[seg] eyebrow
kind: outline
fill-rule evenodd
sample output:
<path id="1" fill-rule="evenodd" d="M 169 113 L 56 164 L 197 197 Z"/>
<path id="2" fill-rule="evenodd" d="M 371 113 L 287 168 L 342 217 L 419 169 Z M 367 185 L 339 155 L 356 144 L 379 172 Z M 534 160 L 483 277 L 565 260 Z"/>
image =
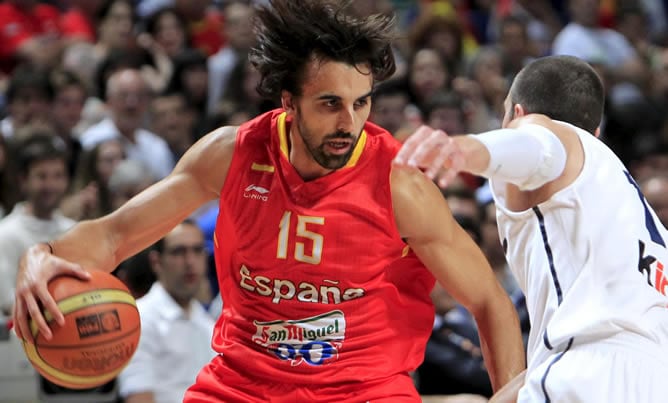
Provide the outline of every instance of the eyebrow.
<path id="1" fill-rule="evenodd" d="M 341 100 L 340 96 L 328 94 L 325 94 L 318 97 L 317 100 Z M 357 98 L 356 101 L 362 100 L 372 96 L 374 90 L 372 90 L 367 93 Z"/>

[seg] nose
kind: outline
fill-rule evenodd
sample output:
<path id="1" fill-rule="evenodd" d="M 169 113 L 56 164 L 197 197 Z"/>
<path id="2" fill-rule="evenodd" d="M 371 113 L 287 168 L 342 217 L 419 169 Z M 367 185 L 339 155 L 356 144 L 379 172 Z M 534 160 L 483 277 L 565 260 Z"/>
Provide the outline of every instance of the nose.
<path id="1" fill-rule="evenodd" d="M 338 117 L 337 126 L 337 130 L 342 132 L 349 133 L 353 133 L 354 131 L 355 115 L 353 110 L 351 106 L 351 108 L 345 108 L 341 110 Z"/>

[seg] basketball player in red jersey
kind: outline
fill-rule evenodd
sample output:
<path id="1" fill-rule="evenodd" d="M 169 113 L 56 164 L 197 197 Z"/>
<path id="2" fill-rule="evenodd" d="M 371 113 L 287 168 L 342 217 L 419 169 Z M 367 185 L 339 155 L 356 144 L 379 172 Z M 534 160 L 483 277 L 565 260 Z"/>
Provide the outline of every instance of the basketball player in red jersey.
<path id="1" fill-rule="evenodd" d="M 50 245 L 35 245 L 23 257 L 16 290 L 15 316 L 18 335 L 29 339 L 28 316 L 48 335 L 50 331 L 38 307 L 41 303 L 60 324 L 64 320 L 46 287 L 47 280 L 62 273 L 86 278 L 86 269 L 111 270 L 125 258 L 149 246 L 204 203 L 216 197 L 221 201 L 215 237 L 217 267 L 224 308 L 211 340 L 219 355 L 203 369 L 185 397 L 185 402 L 230 402 L 363 401 L 420 402 L 408 372 L 420 364 L 433 323 L 433 309 L 429 296 L 435 278 L 476 317 L 486 363 L 495 391 L 524 369 L 523 348 L 515 310 L 475 243 L 455 222 L 438 188 L 414 168 L 393 168 L 391 163 L 400 146 L 386 131 L 368 122 L 373 84 L 391 75 L 395 68 L 390 47 L 391 18 L 380 16 L 356 19 L 335 4 L 319 0 L 275 0 L 258 12 L 258 44 L 250 58 L 261 74 L 260 92 L 281 99 L 282 109 L 266 113 L 238 127 L 223 127 L 204 137 L 184 155 L 173 173 L 106 217 L 81 223 Z"/>

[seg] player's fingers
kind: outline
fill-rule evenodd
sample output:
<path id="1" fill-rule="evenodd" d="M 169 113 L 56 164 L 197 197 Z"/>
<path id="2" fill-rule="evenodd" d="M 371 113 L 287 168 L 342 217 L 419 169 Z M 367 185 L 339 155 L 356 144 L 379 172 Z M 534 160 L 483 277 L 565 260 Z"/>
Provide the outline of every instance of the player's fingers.
<path id="1" fill-rule="evenodd" d="M 39 300 L 44 308 L 44 312 L 49 312 L 51 315 L 60 326 L 64 325 L 65 319 L 56 302 L 51 295 L 46 287 L 41 287 L 35 291 Z"/>
<path id="2" fill-rule="evenodd" d="M 397 154 L 394 159 L 394 164 L 405 165 L 409 162 L 408 161 L 414 152 L 416 148 L 423 140 L 427 136 L 431 133 L 432 129 L 427 126 L 421 126 L 410 136 L 407 139 L 403 144 L 400 150 Z"/>
<path id="3" fill-rule="evenodd" d="M 24 339 L 23 334 L 24 327 L 27 327 L 27 324 L 25 312 L 22 301 L 20 299 L 14 304 L 13 313 L 13 319 L 14 329 L 16 336 L 20 339 Z"/>
<path id="4" fill-rule="evenodd" d="M 445 166 L 446 161 L 450 159 L 454 149 L 453 149 L 452 145 L 453 141 L 450 137 L 446 137 L 441 146 L 437 148 L 437 153 L 433 159 L 430 163 L 425 173 L 431 180 L 435 179 L 443 170 Z"/>
<path id="5" fill-rule="evenodd" d="M 30 317 L 37 325 L 39 332 L 49 341 L 52 337 L 52 333 L 45 319 L 42 314 L 37 302 L 32 294 L 28 294 L 24 296 L 25 303 Z M 27 334 L 31 334 L 28 325 L 27 327 Z M 24 335 L 26 330 L 24 328 Z"/>
<path id="6" fill-rule="evenodd" d="M 450 164 L 449 168 L 445 170 L 443 174 L 439 179 L 438 186 L 442 188 L 446 188 L 457 176 L 462 169 L 464 165 L 464 160 L 463 156 L 459 150 L 456 149 L 450 153 Z"/>
<path id="7" fill-rule="evenodd" d="M 427 136 L 424 139 L 416 148 L 412 155 L 408 161 L 408 165 L 423 168 L 429 168 L 431 164 L 434 155 L 439 152 L 442 145 L 447 137 L 444 132 L 439 130 L 437 131 L 433 131 Z"/>
<path id="8" fill-rule="evenodd" d="M 90 273 L 86 270 L 82 268 L 79 264 L 68 262 L 60 258 L 54 257 L 58 260 L 57 263 L 56 275 L 70 275 L 82 280 L 86 281 L 90 279 L 91 277 Z"/>

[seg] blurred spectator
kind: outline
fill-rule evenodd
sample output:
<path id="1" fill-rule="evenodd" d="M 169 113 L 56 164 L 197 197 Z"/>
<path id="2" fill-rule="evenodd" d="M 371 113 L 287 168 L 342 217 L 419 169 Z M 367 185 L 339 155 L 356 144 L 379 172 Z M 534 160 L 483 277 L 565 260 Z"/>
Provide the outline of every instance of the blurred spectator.
<path id="1" fill-rule="evenodd" d="M 194 49 L 186 49 L 177 55 L 174 61 L 174 69 L 173 74 L 167 88 L 167 92 L 172 93 L 176 92 L 181 93 L 186 97 L 188 107 L 194 115 L 195 121 L 200 122 L 204 121 L 207 114 L 208 80 L 207 59 L 205 54 L 198 50 Z"/>
<path id="2" fill-rule="evenodd" d="M 208 88 L 208 112 L 213 113 L 226 90 L 230 76 L 234 68 L 240 60 L 246 58 L 248 52 L 255 41 L 255 35 L 252 30 L 252 26 L 251 22 L 254 17 L 254 13 L 253 8 L 249 4 L 239 1 L 233 1 L 223 9 L 225 21 L 223 28 L 223 34 L 227 41 L 225 45 L 216 53 L 208 58 L 209 83 Z"/>
<path id="3" fill-rule="evenodd" d="M 114 169 L 125 157 L 122 143 L 116 138 L 99 143 L 92 149 L 82 153 L 70 191 L 61 204 L 62 213 L 75 220 L 93 219 L 112 212 L 111 198 L 108 186 L 109 181 Z"/>
<path id="4" fill-rule="evenodd" d="M 146 30 L 153 40 L 172 60 L 180 53 L 190 47 L 190 39 L 187 31 L 186 20 L 174 9 L 170 7 L 160 10 L 149 17 L 146 21 Z"/>
<path id="5" fill-rule="evenodd" d="M 486 46 L 480 48 L 475 54 L 469 62 L 468 69 L 468 78 L 478 84 L 482 98 L 484 107 L 491 120 L 489 124 L 491 129 L 500 127 L 504 114 L 504 101 L 510 85 L 503 75 L 502 58 L 501 52 L 498 47 Z"/>
<path id="6" fill-rule="evenodd" d="M 18 187 L 14 163 L 16 157 L 12 157 L 13 153 L 4 137 L 0 135 L 0 219 L 11 211 L 16 203 L 20 200 L 20 195 L 17 191 Z"/>
<path id="7" fill-rule="evenodd" d="M 143 190 L 147 188 L 155 182 L 155 178 L 148 172 L 143 164 L 138 161 L 126 159 L 122 161 L 115 166 L 109 179 L 108 185 L 111 208 L 112 212 L 117 209 Z"/>
<path id="8" fill-rule="evenodd" d="M 432 97 L 439 92 L 448 90 L 453 77 L 452 73 L 449 69 L 447 63 L 441 54 L 436 50 L 429 48 L 422 48 L 417 50 L 409 60 L 408 67 L 408 75 L 409 89 L 411 96 L 411 102 L 419 108 L 423 108 L 425 104 L 429 102 Z"/>
<path id="9" fill-rule="evenodd" d="M 442 92 L 434 95 L 424 107 L 423 111 L 425 123 L 432 128 L 442 130 L 450 135 L 457 135 L 469 133 L 466 115 L 465 114 L 463 100 L 455 92 Z"/>
<path id="10" fill-rule="evenodd" d="M 380 83 L 376 86 L 373 93 L 372 99 L 371 111 L 369 120 L 382 127 L 392 134 L 396 136 L 402 128 L 406 127 L 406 109 L 409 104 L 410 100 L 407 93 L 404 80 L 394 79 Z"/>
<path id="11" fill-rule="evenodd" d="M 59 17 L 59 11 L 54 7 L 35 0 L 6 0 L 0 4 L 0 72 L 11 73 L 16 65 L 24 62 L 43 68 L 53 67 L 57 63 L 59 55 L 62 49 L 62 42 L 60 38 Z"/>
<path id="12" fill-rule="evenodd" d="M 652 174 L 639 183 L 641 190 L 650 206 L 652 207 L 662 224 L 668 228 L 668 173 L 663 172 Z"/>
<path id="13" fill-rule="evenodd" d="M 70 178 L 74 177 L 76 170 L 76 165 L 79 159 L 82 149 L 81 145 L 74 130 L 81 120 L 83 108 L 87 97 L 87 90 L 86 86 L 77 76 L 70 72 L 65 70 L 54 70 L 49 76 L 51 85 L 53 90 L 53 99 L 51 104 L 50 117 L 50 122 L 55 132 L 63 141 L 66 147 L 69 162 L 68 167 Z"/>
<path id="14" fill-rule="evenodd" d="M 536 53 L 536 49 L 534 49 L 534 45 L 530 39 L 527 30 L 527 24 L 524 19 L 514 16 L 507 16 L 500 21 L 498 45 L 501 52 L 503 76 L 506 78 L 507 82 L 512 82 L 516 74 L 530 61 Z"/>
<path id="15" fill-rule="evenodd" d="M 463 35 L 462 28 L 455 19 L 443 16 L 426 13 L 417 20 L 409 33 L 411 49 L 416 50 L 427 48 L 436 50 L 441 56 L 445 62 L 448 72 L 454 75 L 461 73 L 463 68 Z"/>
<path id="16" fill-rule="evenodd" d="M 142 332 L 137 350 L 129 364 L 119 376 L 120 393 L 126 403 L 141 402 L 170 403 L 181 402 L 185 391 L 194 381 L 198 371 L 216 355 L 210 345 L 214 322 L 195 297 L 205 279 L 206 267 L 206 253 L 202 233 L 194 222 L 187 220 L 177 226 L 155 245 L 149 256 L 151 267 L 158 279 L 146 295 L 137 301 L 141 317 Z"/>
<path id="17" fill-rule="evenodd" d="M 151 251 L 150 248 L 142 251 L 127 259 L 120 264 L 113 273 L 117 277 L 126 285 L 135 299 L 141 298 L 147 294 L 157 279 L 155 273 L 152 271 L 149 256 Z M 125 403 L 131 402 L 129 400 Z"/>
<path id="18" fill-rule="evenodd" d="M 240 112 L 253 117 L 260 113 L 276 107 L 275 103 L 262 97 L 256 89 L 260 79 L 260 74 L 247 58 L 238 61 L 230 76 L 229 84 L 225 90 L 221 101 L 218 106 L 217 113 L 221 113 L 229 118 L 240 114 Z"/>
<path id="19" fill-rule="evenodd" d="M 92 44 L 96 43 L 97 37 L 96 28 L 97 20 L 97 16 L 101 8 L 103 7 L 106 0 L 68 0 L 69 9 L 64 12 L 60 19 L 60 25 L 64 38 L 77 41 L 83 41 Z"/>
<path id="20" fill-rule="evenodd" d="M 28 125 L 48 125 L 49 119 L 49 109 L 53 96 L 53 89 L 46 73 L 42 70 L 33 68 L 29 66 L 25 66 L 16 70 L 10 79 L 6 95 L 8 104 L 7 109 L 8 114 L 0 123 L 0 131 L 4 137 L 9 138 L 13 137 L 15 132 Z"/>
<path id="21" fill-rule="evenodd" d="M 141 73 L 137 70 L 128 68 L 112 73 L 107 82 L 106 96 L 110 117 L 86 130 L 81 137 L 81 142 L 85 149 L 90 149 L 100 142 L 113 138 L 119 138 L 123 142 L 128 159 L 134 159 L 142 162 L 158 180 L 169 174 L 174 166 L 173 158 L 166 142 L 157 135 L 141 127 L 145 117 L 145 113 L 151 96 L 150 91 Z"/>
<path id="22" fill-rule="evenodd" d="M 0 221 L 0 310 L 8 316 L 13 303 L 17 269 L 20 257 L 28 247 L 37 243 L 51 240 L 73 226 L 75 222 L 65 217 L 57 210 L 60 202 L 68 186 L 67 161 L 64 147 L 53 133 L 44 132 L 40 129 L 26 135 L 23 141 L 18 145 L 17 152 L 21 191 L 25 197 L 24 201 L 15 205 L 11 213 Z"/>
<path id="23" fill-rule="evenodd" d="M 97 25 L 97 41 L 95 44 L 96 59 L 100 61 L 105 59 L 112 50 L 127 50 L 134 45 L 135 39 L 133 35 L 136 18 L 133 5 L 131 0 L 108 0 L 104 4 L 98 11 L 96 17 Z"/>
<path id="24" fill-rule="evenodd" d="M 635 180 L 639 182 L 653 175 L 660 173 L 668 172 L 668 144 L 655 133 L 639 133 L 633 138 L 630 161 L 628 166 L 630 172 Z"/>
<path id="25" fill-rule="evenodd" d="M 155 97 L 152 101 L 149 111 L 151 125 L 150 129 L 164 139 L 167 143 L 172 153 L 174 160 L 178 161 L 185 152 L 194 143 L 194 114 L 189 110 L 186 98 L 181 92 L 173 92 L 163 94 Z"/>
<path id="26" fill-rule="evenodd" d="M 212 0 L 172 0 L 174 9 L 186 20 L 187 24 L 188 34 L 191 39 L 193 47 L 200 50 L 208 57 L 217 52 L 224 45 L 225 40 L 221 35 L 223 28 L 223 18 L 220 12 L 212 6 Z"/>
<path id="27" fill-rule="evenodd" d="M 569 0 L 569 13 L 572 21 L 558 33 L 553 44 L 552 53 L 558 55 L 569 55 L 578 57 L 589 62 L 601 64 L 606 70 L 606 75 L 612 84 L 611 101 L 616 104 L 628 102 L 642 97 L 642 92 L 646 87 L 648 76 L 648 69 L 627 39 L 620 33 L 608 28 L 602 28 L 598 25 L 600 0 Z"/>

